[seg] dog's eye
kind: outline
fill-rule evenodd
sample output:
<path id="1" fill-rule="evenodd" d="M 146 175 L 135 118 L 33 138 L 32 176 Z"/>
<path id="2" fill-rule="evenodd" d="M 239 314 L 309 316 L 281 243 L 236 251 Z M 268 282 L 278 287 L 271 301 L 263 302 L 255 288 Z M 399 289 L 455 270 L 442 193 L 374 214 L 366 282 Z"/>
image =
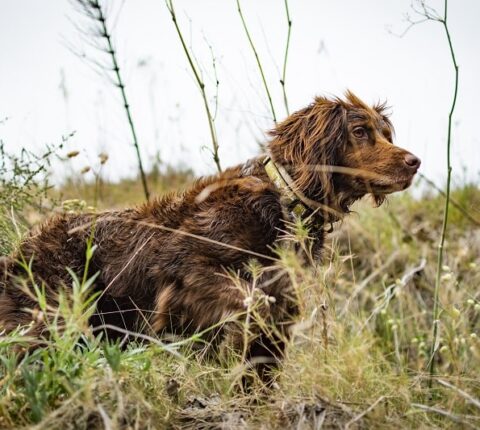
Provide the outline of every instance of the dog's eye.
<path id="1" fill-rule="evenodd" d="M 363 138 L 367 137 L 367 131 L 362 127 L 358 127 L 353 130 L 353 134 L 355 137 L 360 139 Z"/>

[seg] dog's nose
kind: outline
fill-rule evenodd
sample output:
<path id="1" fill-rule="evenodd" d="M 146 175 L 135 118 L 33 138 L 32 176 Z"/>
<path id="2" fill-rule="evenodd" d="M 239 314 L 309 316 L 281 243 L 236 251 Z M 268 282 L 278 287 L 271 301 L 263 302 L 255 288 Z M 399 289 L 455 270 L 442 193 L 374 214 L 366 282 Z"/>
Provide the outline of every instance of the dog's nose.
<path id="1" fill-rule="evenodd" d="M 409 153 L 405 156 L 404 160 L 405 162 L 408 166 L 417 170 L 420 167 L 421 161 L 419 158 L 410 153 Z"/>

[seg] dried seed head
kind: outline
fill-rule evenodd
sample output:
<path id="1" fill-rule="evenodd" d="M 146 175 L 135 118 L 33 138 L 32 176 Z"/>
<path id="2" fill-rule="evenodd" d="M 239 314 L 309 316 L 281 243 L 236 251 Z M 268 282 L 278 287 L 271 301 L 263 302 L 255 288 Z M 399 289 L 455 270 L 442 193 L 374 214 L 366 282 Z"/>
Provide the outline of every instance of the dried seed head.
<path id="1" fill-rule="evenodd" d="M 100 161 L 100 162 L 102 165 L 106 163 L 107 162 L 109 157 L 108 154 L 104 153 L 100 153 L 98 157 L 99 157 Z"/>
<path id="2" fill-rule="evenodd" d="M 76 151 L 71 151 L 67 153 L 67 157 L 69 158 L 73 158 L 79 155 L 80 152 L 75 150 Z"/>
<path id="3" fill-rule="evenodd" d="M 88 173 L 91 169 L 91 167 L 89 166 L 85 166 L 85 167 L 81 169 L 80 173 L 83 174 L 84 174 Z"/>

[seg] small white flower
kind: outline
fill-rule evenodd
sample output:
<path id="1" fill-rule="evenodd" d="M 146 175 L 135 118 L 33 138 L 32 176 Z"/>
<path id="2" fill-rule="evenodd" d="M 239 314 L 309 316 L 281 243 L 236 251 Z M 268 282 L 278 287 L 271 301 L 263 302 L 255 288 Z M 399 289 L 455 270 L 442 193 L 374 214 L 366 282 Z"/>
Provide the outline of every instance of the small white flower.
<path id="1" fill-rule="evenodd" d="M 249 296 L 244 299 L 243 303 L 245 307 L 249 307 L 253 302 L 253 297 Z"/>
<path id="2" fill-rule="evenodd" d="M 452 274 L 450 273 L 446 273 L 442 275 L 441 280 L 444 281 L 448 281 L 452 279 Z"/>

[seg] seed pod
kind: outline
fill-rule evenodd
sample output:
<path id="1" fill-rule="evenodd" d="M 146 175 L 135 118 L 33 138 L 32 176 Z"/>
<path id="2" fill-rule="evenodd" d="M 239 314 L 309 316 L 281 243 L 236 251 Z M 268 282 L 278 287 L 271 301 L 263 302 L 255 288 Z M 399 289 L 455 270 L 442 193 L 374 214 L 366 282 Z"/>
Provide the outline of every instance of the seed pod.
<path id="1" fill-rule="evenodd" d="M 99 156 L 100 162 L 102 165 L 106 163 L 107 162 L 109 157 L 108 154 L 104 153 L 100 153 Z"/>

